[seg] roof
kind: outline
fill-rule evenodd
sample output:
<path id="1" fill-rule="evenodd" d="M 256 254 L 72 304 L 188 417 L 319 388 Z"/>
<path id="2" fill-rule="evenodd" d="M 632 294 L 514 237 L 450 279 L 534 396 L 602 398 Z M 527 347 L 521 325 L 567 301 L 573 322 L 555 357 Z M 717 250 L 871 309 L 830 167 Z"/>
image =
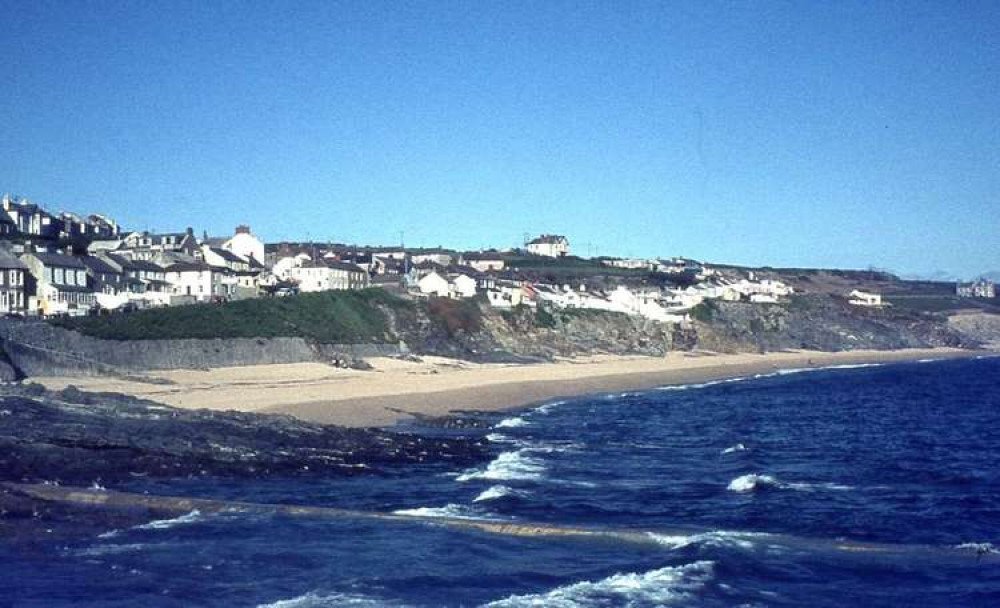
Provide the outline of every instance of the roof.
<path id="1" fill-rule="evenodd" d="M 155 263 L 147 260 L 129 260 L 128 262 L 131 269 L 154 272 L 163 272 L 165 268 Z"/>
<path id="2" fill-rule="evenodd" d="M 225 260 L 231 262 L 244 263 L 248 262 L 245 259 L 237 255 L 232 252 L 222 248 L 214 247 L 210 247 L 211 251 Z"/>
<path id="3" fill-rule="evenodd" d="M 103 260 L 94 256 L 82 256 L 80 259 L 87 269 L 95 273 L 108 274 L 120 274 L 120 271 L 111 266 Z"/>
<path id="4" fill-rule="evenodd" d="M 567 243 L 568 239 L 564 236 L 560 235 L 554 235 L 544 234 L 532 240 L 528 243 L 529 245 L 536 244 L 558 244 Z"/>
<path id="5" fill-rule="evenodd" d="M 199 262 L 175 262 L 165 268 L 165 272 L 191 272 L 195 271 L 199 272 L 203 271 L 212 270 L 212 267 L 206 264 Z"/>
<path id="6" fill-rule="evenodd" d="M 11 254 L 3 250 L 0 250 L 0 269 L 27 269 L 27 266 L 22 262 Z"/>
<path id="7" fill-rule="evenodd" d="M 467 261 L 483 261 L 487 260 L 494 261 L 498 260 L 503 261 L 505 256 L 499 252 L 493 252 L 485 251 L 483 252 L 470 252 L 462 254 L 462 258 Z"/>
<path id="8" fill-rule="evenodd" d="M 62 254 L 43 252 L 34 252 L 26 255 L 32 255 L 46 266 L 52 266 L 70 268 L 86 269 L 86 267 L 79 258 Z"/>

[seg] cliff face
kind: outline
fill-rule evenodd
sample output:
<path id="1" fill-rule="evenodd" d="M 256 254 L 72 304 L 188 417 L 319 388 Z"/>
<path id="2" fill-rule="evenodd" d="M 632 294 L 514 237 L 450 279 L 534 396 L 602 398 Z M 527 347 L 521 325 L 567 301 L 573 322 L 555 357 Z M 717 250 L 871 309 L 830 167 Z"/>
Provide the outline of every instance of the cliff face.
<path id="1" fill-rule="evenodd" d="M 685 327 L 666 325 L 623 314 L 589 310 L 497 310 L 473 300 L 430 300 L 383 306 L 377 301 L 369 313 L 379 327 L 379 343 L 331 344 L 310 336 L 284 337 L 233 337 L 206 339 L 103 340 L 37 321 L 0 320 L 0 347 L 10 367 L 0 359 L 0 377 L 124 373 L 153 369 L 171 369 L 319 361 L 380 355 L 431 354 L 480 361 L 504 362 L 549 360 L 554 357 L 599 354 L 636 354 L 660 356 L 672 350 L 702 349 L 726 352 L 759 352 L 785 349 L 844 350 L 947 346 L 977 346 L 1000 336 L 996 315 L 949 323 L 946 316 L 889 307 L 870 309 L 848 305 L 842 298 L 818 295 L 795 297 L 783 304 L 757 304 L 710 301 L 693 310 L 694 321 Z M 328 320 L 321 320 L 312 329 L 321 335 Z"/>
<path id="2" fill-rule="evenodd" d="M 755 304 L 713 301 L 695 311 L 698 348 L 727 352 L 752 351 L 760 352 L 787 349 L 807 349 L 829 351 L 868 349 L 893 349 L 923 347 L 977 347 L 980 342 L 972 332 L 963 334 L 948 326 L 946 317 L 895 309 L 891 307 L 871 308 L 852 306 L 842 299 L 825 296 L 796 296 L 788 304 Z"/>
<path id="3" fill-rule="evenodd" d="M 468 302 L 453 304 L 465 311 L 431 310 L 426 323 L 419 326 L 415 332 L 406 332 L 406 342 L 417 352 L 487 361 L 522 360 L 548 360 L 558 356 L 575 356 L 591 354 L 636 354 L 660 356 L 671 350 L 691 348 L 696 338 L 691 331 L 622 314 L 587 310 L 538 311 L 527 308 L 502 312 Z"/>

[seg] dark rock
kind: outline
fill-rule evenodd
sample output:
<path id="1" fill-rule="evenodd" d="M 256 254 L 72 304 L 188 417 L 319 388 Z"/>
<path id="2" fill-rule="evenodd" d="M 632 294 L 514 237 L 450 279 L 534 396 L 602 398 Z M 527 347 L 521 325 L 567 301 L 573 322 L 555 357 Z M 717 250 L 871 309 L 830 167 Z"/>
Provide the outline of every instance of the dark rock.
<path id="1" fill-rule="evenodd" d="M 433 462 L 468 464 L 480 461 L 488 452 L 484 442 L 460 438 L 440 439 L 373 429 L 353 429 L 310 423 L 286 416 L 202 410 L 181 410 L 116 394 L 85 393 L 73 387 L 57 392 L 40 391 L 34 386 L 7 385 L 0 392 L 0 481 L 49 481 L 85 485 L 126 480 L 134 477 L 235 476 L 335 474 L 354 475 L 402 464 Z"/>

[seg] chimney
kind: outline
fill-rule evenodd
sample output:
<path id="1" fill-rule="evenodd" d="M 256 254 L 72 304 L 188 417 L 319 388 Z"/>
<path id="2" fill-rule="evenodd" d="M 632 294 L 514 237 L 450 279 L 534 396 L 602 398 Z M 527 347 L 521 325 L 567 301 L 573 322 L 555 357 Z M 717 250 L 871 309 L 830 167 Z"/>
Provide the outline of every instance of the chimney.
<path id="1" fill-rule="evenodd" d="M 242 224 L 235 227 L 235 234 L 251 234 L 250 227 L 244 224 Z"/>

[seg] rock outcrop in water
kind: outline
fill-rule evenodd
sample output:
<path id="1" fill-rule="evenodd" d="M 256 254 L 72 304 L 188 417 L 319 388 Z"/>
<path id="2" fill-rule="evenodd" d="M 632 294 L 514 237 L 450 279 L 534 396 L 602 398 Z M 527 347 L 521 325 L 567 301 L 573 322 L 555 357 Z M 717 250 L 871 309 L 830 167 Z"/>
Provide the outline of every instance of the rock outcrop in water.
<path id="1" fill-rule="evenodd" d="M 436 438 L 371 429 L 352 429 L 311 423 L 285 416 L 202 410 L 182 410 L 119 395 L 85 393 L 72 388 L 54 393 L 36 385 L 6 385 L 0 393 L 0 480 L 36 482 L 44 481 L 84 485 L 118 482 L 141 477 L 170 477 L 207 476 L 254 477 L 264 475 L 351 475 L 395 465 L 447 461 L 458 465 L 481 461 L 487 450 L 482 442 L 459 438 Z"/>

